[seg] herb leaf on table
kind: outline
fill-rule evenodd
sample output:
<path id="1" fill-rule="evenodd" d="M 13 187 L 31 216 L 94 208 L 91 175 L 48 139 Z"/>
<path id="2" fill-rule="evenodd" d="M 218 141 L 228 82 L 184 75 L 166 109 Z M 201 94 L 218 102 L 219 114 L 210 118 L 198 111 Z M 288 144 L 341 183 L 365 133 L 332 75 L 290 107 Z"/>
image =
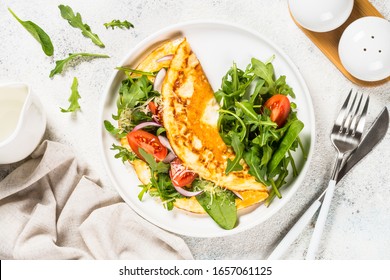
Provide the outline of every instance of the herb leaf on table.
<path id="1" fill-rule="evenodd" d="M 134 25 L 126 20 L 124 21 L 117 20 L 113 20 L 110 22 L 104 23 L 104 25 L 106 28 L 107 29 L 111 27 L 113 30 L 116 27 L 123 29 L 125 28 L 127 29 L 134 28 Z"/>
<path id="2" fill-rule="evenodd" d="M 79 95 L 78 88 L 78 81 L 76 77 L 74 77 L 73 82 L 71 88 L 71 94 L 68 100 L 70 103 L 68 109 L 66 109 L 60 108 L 63 113 L 71 112 L 75 112 L 75 111 L 80 109 L 80 106 L 78 100 L 82 97 Z"/>
<path id="3" fill-rule="evenodd" d="M 98 36 L 97 34 L 93 33 L 89 25 L 83 23 L 80 13 L 78 13 L 75 15 L 71 7 L 62 5 L 59 5 L 60 12 L 62 17 L 67 20 L 70 25 L 75 28 L 79 28 L 84 36 L 91 39 L 93 43 L 100 47 L 104 48 L 105 46 Z"/>
<path id="4" fill-rule="evenodd" d="M 81 53 L 74 53 L 72 54 L 68 54 L 70 55 L 66 58 L 65 59 L 56 61 L 56 65 L 54 69 L 51 71 L 49 76 L 50 78 L 57 74 L 61 74 L 64 69 L 64 66 L 72 60 L 78 57 L 100 58 L 109 58 L 109 56 L 107 55 L 101 54 Z"/>
<path id="5" fill-rule="evenodd" d="M 36 24 L 30 21 L 24 21 L 19 18 L 9 7 L 8 9 L 9 11 L 18 22 L 41 44 L 42 49 L 47 56 L 52 56 L 54 52 L 54 48 L 50 38 L 45 31 Z"/>

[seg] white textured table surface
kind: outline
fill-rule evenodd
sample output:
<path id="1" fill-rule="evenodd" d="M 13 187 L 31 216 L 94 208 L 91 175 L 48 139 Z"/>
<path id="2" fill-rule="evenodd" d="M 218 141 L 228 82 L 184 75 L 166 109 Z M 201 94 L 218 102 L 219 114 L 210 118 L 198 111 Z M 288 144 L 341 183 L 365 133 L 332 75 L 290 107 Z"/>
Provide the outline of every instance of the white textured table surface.
<path id="1" fill-rule="evenodd" d="M 100 156 L 97 138 L 99 103 L 113 69 L 133 47 L 143 39 L 164 27 L 189 20 L 219 20 L 237 24 L 254 30 L 273 41 L 291 58 L 305 79 L 311 94 L 315 111 L 316 136 L 315 151 L 308 173 L 302 185 L 290 201 L 272 218 L 250 230 L 229 237 L 207 239 L 183 237 L 188 244 L 196 259 L 264 259 L 271 252 L 274 246 L 327 184 L 335 156 L 335 151 L 330 141 L 329 135 L 334 119 L 347 92 L 353 88 L 369 94 L 371 99 L 368 120 L 369 124 L 383 107 L 390 105 L 390 83 L 372 88 L 364 88 L 351 84 L 291 20 L 286 0 L 267 1 L 263 0 L 240 1 L 170 0 L 154 1 L 142 0 L 87 0 L 83 1 L 69 0 L 34 0 L 28 1 L 6 0 L 0 2 L 0 82 L 20 81 L 30 84 L 34 92 L 38 94 L 47 112 L 48 122 L 45 138 L 70 145 L 100 174 L 103 186 L 113 188 L 105 172 Z M 390 131 L 369 156 L 359 163 L 337 187 L 323 237 L 318 258 L 323 259 L 390 259 Z M 98 34 L 106 46 L 103 50 L 94 45 L 60 17 L 58 4 L 67 4 L 82 15 L 84 22 L 90 25 L 93 32 Z M 37 43 L 7 11 L 9 6 L 21 19 L 30 19 L 39 25 L 51 36 L 55 49 L 54 57 L 46 57 Z M 111 58 L 86 61 L 69 68 L 64 74 L 49 78 L 50 70 L 55 66 L 54 61 L 74 52 L 89 52 L 110 54 Z M 308 226 L 287 253 L 286 259 L 303 259 L 313 230 L 312 226 Z M 72 80 L 76 76 L 79 80 L 80 103 L 82 110 L 75 115 L 60 113 L 59 107 L 67 108 Z M 107 30 L 102 24 L 113 19 L 126 19 L 134 24 L 135 28 L 130 30 Z M 390 19 L 390 1 L 374 0 L 373 4 L 386 18 Z M 14 168 L 15 165 L 0 166 L 0 180 Z"/>

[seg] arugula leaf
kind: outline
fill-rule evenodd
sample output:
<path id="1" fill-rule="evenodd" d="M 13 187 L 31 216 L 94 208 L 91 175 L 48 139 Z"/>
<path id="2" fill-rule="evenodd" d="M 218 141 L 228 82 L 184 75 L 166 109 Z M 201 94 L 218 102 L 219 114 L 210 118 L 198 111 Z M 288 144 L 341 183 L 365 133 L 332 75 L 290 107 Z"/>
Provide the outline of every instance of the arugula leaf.
<path id="1" fill-rule="evenodd" d="M 242 158 L 245 146 L 244 145 L 240 140 L 239 135 L 238 137 L 237 133 L 233 133 L 232 136 L 232 141 L 231 146 L 232 146 L 236 156 L 235 157 L 233 161 L 229 159 L 228 158 L 227 166 L 225 172 L 226 175 L 233 171 L 239 171 L 243 169 L 243 168 L 239 163 Z"/>
<path id="2" fill-rule="evenodd" d="M 110 26 L 113 30 L 115 28 L 113 27 L 118 27 L 122 29 L 127 28 L 127 29 L 134 28 L 134 25 L 126 20 L 125 21 L 115 20 L 110 21 L 112 22 L 104 23 L 104 26 L 108 29 Z"/>
<path id="3" fill-rule="evenodd" d="M 234 228 L 237 222 L 237 209 L 235 203 L 235 195 L 230 191 L 215 187 L 218 191 L 213 191 L 211 192 L 206 190 L 202 193 L 196 196 L 197 200 L 202 207 L 216 223 L 224 229 L 230 230 Z"/>
<path id="4" fill-rule="evenodd" d="M 258 120 L 258 114 L 254 111 L 253 106 L 249 101 L 243 100 L 245 101 L 239 102 L 235 102 L 236 107 L 242 110 L 243 113 L 251 120 L 255 122 L 259 121 Z"/>
<path id="5" fill-rule="evenodd" d="M 51 71 L 49 76 L 50 78 L 57 74 L 63 73 L 62 72 L 63 70 L 65 65 L 74 59 L 78 57 L 100 58 L 109 58 L 109 56 L 107 55 L 102 54 L 82 53 L 73 53 L 75 54 L 70 53 L 68 57 L 62 60 L 59 60 L 55 62 L 56 64 L 55 68 Z"/>
<path id="6" fill-rule="evenodd" d="M 123 66 L 119 67 L 116 67 L 115 69 L 130 73 L 132 73 L 148 76 L 156 76 L 156 72 L 148 72 L 135 69 L 131 68 L 127 66 Z"/>
<path id="7" fill-rule="evenodd" d="M 52 56 L 54 52 L 54 48 L 50 38 L 44 30 L 34 23 L 30 21 L 22 21 L 9 7 L 8 9 L 9 11 L 18 22 L 41 44 L 42 49 L 47 56 Z"/>
<path id="8" fill-rule="evenodd" d="M 301 130 L 303 129 L 304 125 L 301 121 L 297 120 L 294 120 L 289 127 L 278 148 L 274 153 L 271 160 L 268 165 L 269 172 L 272 173 L 279 164 L 281 161 L 285 156 L 285 155 L 296 140 Z"/>
<path id="9" fill-rule="evenodd" d="M 274 75 L 273 68 L 267 67 L 267 65 L 271 65 L 272 67 L 272 64 L 265 64 L 259 60 L 255 58 L 252 58 L 251 62 L 252 64 L 253 70 L 252 70 L 254 74 L 255 74 L 260 78 L 264 79 L 267 84 L 269 88 L 273 88 L 274 84 L 273 75 Z"/>
<path id="10" fill-rule="evenodd" d="M 60 108 L 62 113 L 71 112 L 75 112 L 75 111 L 80 109 L 80 106 L 78 100 L 82 97 L 79 95 L 78 88 L 78 81 L 76 77 L 74 77 L 73 82 L 71 88 L 71 94 L 68 100 L 70 103 L 68 109 L 66 109 Z"/>
<path id="11" fill-rule="evenodd" d="M 296 115 L 296 105 L 292 103 L 290 112 L 284 127 L 278 127 L 276 123 L 270 120 L 271 109 L 264 107 L 264 103 L 272 96 L 276 94 L 283 94 L 296 98 L 293 90 L 286 82 L 286 76 L 275 77 L 275 72 L 272 64 L 273 56 L 265 63 L 253 57 L 244 72 L 234 64 L 222 79 L 221 88 L 215 92 L 215 96 L 220 106 L 218 124 L 220 134 L 225 143 L 231 146 L 236 153 L 236 157 L 233 161 L 229 160 L 225 172 L 227 173 L 240 168 L 239 161 L 243 158 L 249 168 L 249 173 L 262 183 L 270 188 L 270 197 L 276 196 L 281 197 L 279 189 L 286 184 L 285 179 L 290 167 L 294 176 L 298 175 L 298 171 L 290 151 L 295 151 L 299 146 L 305 158 L 305 152 L 299 140 L 299 133 L 303 127 L 303 123 L 299 121 Z M 267 206 L 273 199 L 269 198 Z"/>
<path id="12" fill-rule="evenodd" d="M 121 159 L 123 163 L 127 161 L 132 161 L 136 159 L 137 157 L 134 153 L 130 151 L 126 148 L 118 145 L 113 144 L 111 150 L 117 150 L 118 152 L 115 156 L 116 159 L 121 158 Z"/>
<path id="13" fill-rule="evenodd" d="M 265 167 L 261 167 L 261 162 L 258 151 L 256 148 L 252 148 L 249 152 L 245 152 L 243 156 L 245 161 L 248 165 L 250 167 L 249 172 L 252 176 L 254 176 L 257 180 L 265 185 L 268 185 L 269 183 L 266 178 L 267 172 L 267 168 Z"/>
<path id="14" fill-rule="evenodd" d="M 151 169 L 152 174 L 157 173 L 167 173 L 169 170 L 170 165 L 161 161 L 160 162 L 156 162 L 153 156 L 145 151 L 144 149 L 140 148 L 139 147 L 139 151 L 141 155 L 144 159 L 149 165 Z"/>
<path id="15" fill-rule="evenodd" d="M 126 134 L 126 132 L 123 132 L 121 129 L 117 128 L 113 125 L 107 120 L 104 120 L 104 125 L 106 130 L 115 137 L 119 139 L 125 136 Z"/>
<path id="16" fill-rule="evenodd" d="M 89 25 L 83 23 L 82 19 L 80 14 L 78 13 L 75 15 L 71 7 L 62 5 L 59 5 L 60 13 L 61 11 L 61 16 L 66 20 L 67 20 L 70 25 L 75 28 L 79 28 L 84 36 L 90 38 L 94 44 L 95 44 L 100 47 L 104 48 L 105 46 L 101 40 L 99 38 L 97 34 L 92 33 L 91 29 Z"/>
<path id="17" fill-rule="evenodd" d="M 170 165 L 162 162 L 157 163 L 152 155 L 147 153 L 146 151 L 139 147 L 139 151 L 141 155 L 148 164 L 151 170 L 151 187 L 155 188 L 155 192 L 149 187 L 149 194 L 153 196 L 157 196 L 161 198 L 167 210 L 172 210 L 174 206 L 174 202 L 176 198 L 181 197 L 181 195 L 177 192 L 173 186 L 172 182 L 168 173 Z M 143 193 L 138 196 L 142 198 L 145 188 L 140 192 Z"/>

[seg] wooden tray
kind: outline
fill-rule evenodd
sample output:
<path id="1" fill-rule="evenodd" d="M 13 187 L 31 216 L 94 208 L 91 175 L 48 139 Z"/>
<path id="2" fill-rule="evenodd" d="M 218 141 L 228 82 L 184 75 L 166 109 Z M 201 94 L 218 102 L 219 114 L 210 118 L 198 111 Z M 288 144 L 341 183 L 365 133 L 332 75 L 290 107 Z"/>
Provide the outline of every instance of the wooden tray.
<path id="1" fill-rule="evenodd" d="M 294 21 L 297 25 L 313 42 L 335 65 L 349 80 L 358 85 L 363 86 L 376 86 L 390 81 L 390 77 L 380 81 L 371 82 L 363 81 L 354 77 L 345 69 L 340 60 L 338 53 L 338 45 L 342 34 L 347 27 L 349 25 L 354 21 L 362 17 L 367 16 L 375 16 L 384 18 L 371 3 L 367 0 L 355 0 L 353 9 L 350 16 L 344 24 L 338 28 L 334 30 L 327 32 L 320 33 L 311 31 L 304 28 L 297 23 L 293 17 L 292 17 Z"/>

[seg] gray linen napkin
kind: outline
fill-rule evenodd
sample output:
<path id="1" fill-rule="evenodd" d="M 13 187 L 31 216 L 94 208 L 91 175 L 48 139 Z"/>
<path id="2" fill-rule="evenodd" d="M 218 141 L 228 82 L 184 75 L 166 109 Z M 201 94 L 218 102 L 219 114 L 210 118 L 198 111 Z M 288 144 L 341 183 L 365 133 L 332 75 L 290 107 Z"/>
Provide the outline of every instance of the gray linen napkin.
<path id="1" fill-rule="evenodd" d="M 25 162 L 0 182 L 0 259 L 193 259 L 192 255 L 188 247 L 182 239 L 151 224 L 140 217 L 121 199 L 117 193 L 100 187 L 97 180 L 86 164 L 77 159 L 72 149 L 60 143 L 48 141 L 44 141 L 34 152 L 29 160 Z"/>

